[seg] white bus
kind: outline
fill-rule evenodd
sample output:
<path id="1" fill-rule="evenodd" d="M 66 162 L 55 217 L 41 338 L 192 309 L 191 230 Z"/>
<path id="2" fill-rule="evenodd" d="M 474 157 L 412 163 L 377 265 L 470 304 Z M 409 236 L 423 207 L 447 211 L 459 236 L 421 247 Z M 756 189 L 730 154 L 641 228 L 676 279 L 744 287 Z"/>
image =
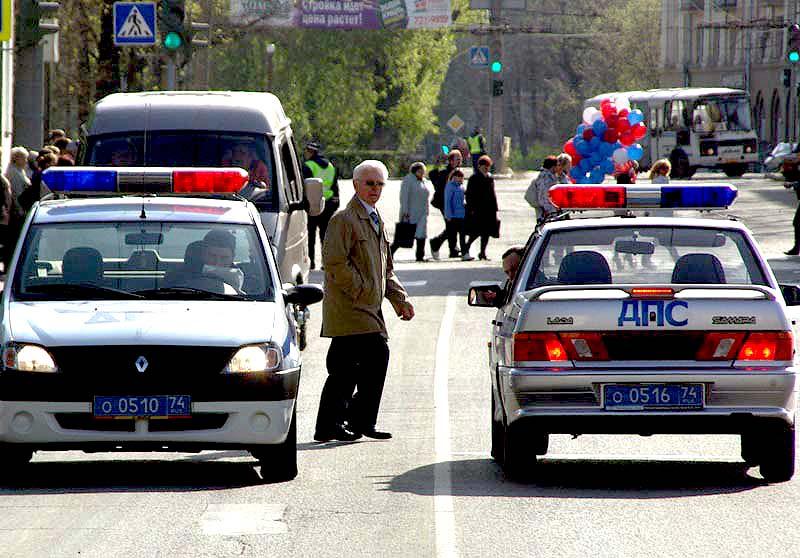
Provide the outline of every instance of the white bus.
<path id="1" fill-rule="evenodd" d="M 672 178 L 689 178 L 700 168 L 722 169 L 729 178 L 743 175 L 751 165 L 758 162 L 758 139 L 752 127 L 750 100 L 747 91 L 724 88 L 670 88 L 641 91 L 613 92 L 601 94 L 586 100 L 583 107 L 598 107 L 604 99 L 627 96 L 632 108 L 639 108 L 644 114 L 649 133 L 640 142 L 645 151 L 640 164 L 646 169 L 657 159 L 668 158 L 672 165 Z"/>

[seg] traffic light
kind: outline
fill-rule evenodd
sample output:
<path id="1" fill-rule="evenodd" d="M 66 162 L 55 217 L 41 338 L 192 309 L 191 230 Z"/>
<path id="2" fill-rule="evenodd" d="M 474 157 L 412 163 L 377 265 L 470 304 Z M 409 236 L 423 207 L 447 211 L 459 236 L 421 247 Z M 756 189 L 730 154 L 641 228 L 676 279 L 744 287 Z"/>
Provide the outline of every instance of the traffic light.
<path id="1" fill-rule="evenodd" d="M 491 62 L 490 67 L 492 73 L 497 74 L 501 72 L 503 66 L 501 61 L 499 60 L 495 60 Z"/>
<path id="2" fill-rule="evenodd" d="M 492 81 L 492 97 L 503 96 L 503 80 L 498 80 L 496 79 Z"/>
<path id="3" fill-rule="evenodd" d="M 160 25 L 163 31 L 162 38 L 162 45 L 169 51 L 175 51 L 186 44 L 186 30 L 184 26 L 185 20 L 185 0 L 161 0 L 160 7 Z"/>
<path id="4" fill-rule="evenodd" d="M 791 84 L 791 70 L 790 68 L 787 68 L 783 69 L 783 85 L 785 88 L 789 88 Z"/>
<path id="5" fill-rule="evenodd" d="M 800 60 L 800 25 L 796 24 L 792 24 L 789 28 L 788 36 L 787 55 L 787 60 L 792 64 L 797 64 Z"/>
<path id="6" fill-rule="evenodd" d="M 36 0 L 22 0 L 20 7 L 20 13 L 17 19 L 16 42 L 17 46 L 22 48 L 36 46 L 45 36 L 59 31 L 59 25 L 56 17 L 61 4 L 57 2 L 48 2 Z"/>

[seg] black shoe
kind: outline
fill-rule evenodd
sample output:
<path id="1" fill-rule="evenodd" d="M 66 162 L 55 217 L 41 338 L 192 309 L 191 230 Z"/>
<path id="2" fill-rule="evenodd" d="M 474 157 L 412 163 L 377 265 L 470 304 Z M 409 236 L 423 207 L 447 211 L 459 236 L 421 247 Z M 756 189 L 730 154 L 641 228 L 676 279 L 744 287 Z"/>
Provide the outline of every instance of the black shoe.
<path id="1" fill-rule="evenodd" d="M 315 262 L 313 261 L 311 261 L 310 264 L 310 270 L 315 270 L 316 268 Z"/>
<path id="2" fill-rule="evenodd" d="M 800 249 L 799 249 L 795 247 L 785 252 L 784 253 L 784 254 L 792 256 L 800 255 Z"/>
<path id="3" fill-rule="evenodd" d="M 479 258 L 480 260 L 484 260 L 488 261 L 491 259 L 484 254 L 479 254 Z"/>
<path id="4" fill-rule="evenodd" d="M 329 431 L 319 431 L 315 432 L 314 437 L 315 440 L 321 442 L 327 442 L 332 440 L 343 441 L 354 441 L 361 438 L 362 434 L 354 432 L 342 425 L 337 425 Z"/>
<path id="5" fill-rule="evenodd" d="M 375 430 L 375 427 L 364 430 L 355 430 L 359 434 L 370 438 L 384 440 L 392 438 L 392 434 L 388 432 Z"/>

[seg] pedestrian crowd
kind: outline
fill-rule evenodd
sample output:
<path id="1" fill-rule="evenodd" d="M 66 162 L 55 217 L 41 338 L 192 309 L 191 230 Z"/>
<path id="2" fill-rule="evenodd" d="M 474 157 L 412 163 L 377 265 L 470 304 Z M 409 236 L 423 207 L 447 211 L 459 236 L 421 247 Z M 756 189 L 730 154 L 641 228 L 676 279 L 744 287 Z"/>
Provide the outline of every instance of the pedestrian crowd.
<path id="1" fill-rule="evenodd" d="M 50 192 L 46 185 L 42 183 L 42 172 L 52 166 L 74 166 L 78 150 L 78 143 L 67 136 L 63 129 L 55 129 L 50 131 L 44 144 L 38 151 L 21 146 L 16 146 L 11 149 L 8 167 L 0 177 L 0 185 L 3 191 L 0 201 L 0 260 L 3 264 L 4 272 L 7 268 L 26 214 L 33 204 Z"/>

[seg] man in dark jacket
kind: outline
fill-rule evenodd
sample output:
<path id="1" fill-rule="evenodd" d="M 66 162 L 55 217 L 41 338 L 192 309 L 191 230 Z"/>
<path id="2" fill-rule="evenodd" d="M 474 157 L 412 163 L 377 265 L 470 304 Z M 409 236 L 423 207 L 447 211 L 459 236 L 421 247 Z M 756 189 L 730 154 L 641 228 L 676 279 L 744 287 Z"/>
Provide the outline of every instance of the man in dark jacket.
<path id="1" fill-rule="evenodd" d="M 325 200 L 324 210 L 317 216 L 308 215 L 308 244 L 311 269 L 315 269 L 315 252 L 316 232 L 318 228 L 321 244 L 324 240 L 329 220 L 339 207 L 338 171 L 332 163 L 320 154 L 320 145 L 315 142 L 308 142 L 305 147 L 304 154 L 305 161 L 302 168 L 303 178 L 320 178 L 323 182 L 323 196 Z"/>
<path id="2" fill-rule="evenodd" d="M 462 160 L 462 153 L 458 150 L 454 150 L 449 153 L 447 166 L 443 169 L 437 170 L 433 170 L 429 173 L 429 177 L 434 187 L 434 192 L 431 203 L 433 207 L 440 210 L 444 219 L 444 197 L 445 189 L 450 173 L 461 166 Z M 449 238 L 447 228 L 443 232 L 431 238 L 430 242 L 431 252 L 434 259 L 439 260 L 439 250 L 444 242 L 448 239 L 449 251 L 449 257 L 454 258 L 462 256 L 457 249 L 455 238 Z"/>

